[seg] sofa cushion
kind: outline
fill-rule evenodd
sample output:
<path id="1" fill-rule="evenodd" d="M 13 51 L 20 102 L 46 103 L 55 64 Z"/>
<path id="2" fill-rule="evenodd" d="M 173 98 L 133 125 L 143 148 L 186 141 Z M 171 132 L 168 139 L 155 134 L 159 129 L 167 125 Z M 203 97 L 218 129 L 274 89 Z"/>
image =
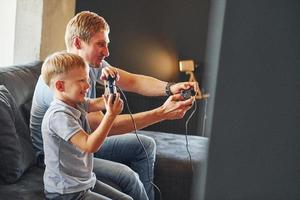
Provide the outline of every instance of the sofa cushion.
<path id="1" fill-rule="evenodd" d="M 22 107 L 18 108 L 21 109 L 21 113 L 23 114 L 23 117 L 28 125 L 30 124 L 30 114 L 32 103 L 32 99 L 29 100 L 20 106 Z"/>
<path id="2" fill-rule="evenodd" d="M 44 169 L 34 166 L 27 170 L 21 177 L 18 181 L 12 184 L 1 185 L 0 188 L 0 199 L 3 200 L 43 200 L 45 199 L 44 194 L 44 190 L 43 177 Z"/>
<path id="3" fill-rule="evenodd" d="M 30 103 L 38 77 L 39 77 L 42 64 L 42 62 L 38 61 L 30 63 L 29 63 L 25 65 L 20 65 L 5 67 L 0 67 L 0 85 L 4 85 L 7 88 L 14 99 L 18 109 L 22 109 L 20 107 L 24 105 L 22 104 Z"/>
<path id="4" fill-rule="evenodd" d="M 12 96 L 5 86 L 0 85 L 0 125 L 1 129 L 0 134 L 0 156 L 1 160 L 0 165 L 0 182 L 8 183 L 12 183 L 17 181 L 26 169 L 28 169 L 34 162 L 35 156 L 34 152 L 29 135 L 29 129 L 20 112 L 17 108 L 16 104 Z"/>
<path id="5" fill-rule="evenodd" d="M 191 190 L 193 186 L 193 177 L 195 177 L 197 172 L 203 167 L 206 160 L 208 144 L 208 138 L 203 137 L 199 136 L 176 134 L 163 132 L 145 131 L 141 130 L 137 133 L 152 137 L 155 141 L 157 146 L 155 167 L 154 174 L 154 183 L 160 188 L 161 194 L 156 192 L 155 195 L 157 199 L 162 195 L 163 199 L 170 199 L 174 200 L 191 199 Z M 188 149 L 186 148 L 188 143 Z"/>

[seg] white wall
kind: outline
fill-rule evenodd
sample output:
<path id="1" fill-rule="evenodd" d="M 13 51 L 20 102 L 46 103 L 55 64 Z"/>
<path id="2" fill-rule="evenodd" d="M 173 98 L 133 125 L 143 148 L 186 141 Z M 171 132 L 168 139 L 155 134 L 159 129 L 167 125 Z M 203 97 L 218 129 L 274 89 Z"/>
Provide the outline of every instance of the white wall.
<path id="1" fill-rule="evenodd" d="M 15 32 L 14 55 L 14 64 L 19 64 L 31 62 L 40 58 L 41 34 L 42 27 L 43 1 L 39 0 L 17 0 L 16 26 Z"/>
<path id="2" fill-rule="evenodd" d="M 0 66 L 16 65 L 31 62 L 37 60 L 44 60 L 45 57 L 54 52 L 65 49 L 64 40 L 65 27 L 70 18 L 74 16 L 75 12 L 75 0 L 0 0 L 0 42 L 1 46 L 0 51 Z"/>
<path id="3" fill-rule="evenodd" d="M 0 51 L 0 67 L 3 66 L 7 66 L 13 64 L 13 53 L 14 45 L 15 29 L 16 9 L 17 0 L 8 0 L 10 1 L 4 0 L 0 0 L 0 25 L 1 23 L 0 30 L 0 42 L 1 46 Z"/>

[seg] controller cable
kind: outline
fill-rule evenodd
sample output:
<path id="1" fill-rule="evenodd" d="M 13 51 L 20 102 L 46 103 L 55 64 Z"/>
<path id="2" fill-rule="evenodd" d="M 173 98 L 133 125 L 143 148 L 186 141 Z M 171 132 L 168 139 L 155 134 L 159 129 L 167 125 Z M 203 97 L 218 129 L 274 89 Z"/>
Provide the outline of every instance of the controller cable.
<path id="1" fill-rule="evenodd" d="M 191 113 L 187 119 L 185 123 L 185 133 L 186 149 L 189 156 L 190 165 L 192 170 L 192 174 L 194 171 L 192 161 L 192 157 L 189 149 L 188 134 L 188 124 L 190 120 L 193 116 L 197 109 L 197 103 L 195 99 L 193 103 L 194 109 Z"/>
<path id="2" fill-rule="evenodd" d="M 205 101 L 204 110 L 203 118 L 202 123 L 202 131 L 201 136 L 204 137 L 205 136 L 204 131 L 205 133 L 205 129 L 207 116 L 206 112 L 207 114 L 207 109 L 208 99 L 206 98 L 203 100 Z"/>
<path id="3" fill-rule="evenodd" d="M 192 157 L 189 149 L 188 134 L 188 124 L 190 120 L 193 116 L 195 113 L 197 109 L 197 104 L 196 99 L 193 103 L 194 108 L 193 110 L 187 119 L 185 123 L 185 133 L 186 149 L 189 156 L 190 165 L 192 170 L 192 173 L 194 173 L 194 170 L 192 161 Z M 204 98 L 205 102 L 204 111 L 204 115 L 202 119 L 203 119 L 202 124 L 202 131 L 201 136 L 204 136 L 205 123 L 206 119 L 207 102 L 207 98 Z"/>
<path id="4" fill-rule="evenodd" d="M 130 109 L 126 96 L 120 87 L 116 85 L 114 85 L 121 93 L 123 97 L 128 111 L 132 121 L 134 128 L 134 132 L 136 136 L 137 139 L 141 145 L 145 153 L 147 159 L 148 171 L 148 178 L 152 186 L 157 190 L 159 194 L 160 200 L 162 200 L 162 195 L 160 190 L 158 186 L 151 181 L 150 177 L 151 177 L 150 173 L 150 169 L 149 156 L 143 143 L 140 139 L 138 135 L 137 130 L 136 124 L 134 120 L 133 115 Z"/>

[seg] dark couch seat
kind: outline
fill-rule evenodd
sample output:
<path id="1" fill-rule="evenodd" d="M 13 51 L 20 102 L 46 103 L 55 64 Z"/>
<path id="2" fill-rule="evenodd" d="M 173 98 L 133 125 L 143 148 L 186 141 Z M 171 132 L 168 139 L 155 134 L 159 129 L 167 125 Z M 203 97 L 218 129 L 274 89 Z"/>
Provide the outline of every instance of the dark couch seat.
<path id="1" fill-rule="evenodd" d="M 203 166 L 203 161 L 205 161 L 207 153 L 208 139 L 204 137 L 195 136 L 189 135 L 188 136 L 177 134 L 161 132 L 143 131 L 138 131 L 139 135 L 140 134 L 146 135 L 153 138 L 156 142 L 157 146 L 157 150 L 155 167 L 154 176 L 154 181 L 157 185 L 161 191 L 162 199 L 172 200 L 176 199 L 181 200 L 186 200 L 190 199 L 191 195 L 191 191 L 193 186 L 193 177 L 195 177 L 195 172 L 200 170 L 198 169 Z M 156 199 L 159 199 L 159 194 L 156 190 Z M 186 144 L 188 144 L 188 148 L 187 150 Z"/>
<path id="2" fill-rule="evenodd" d="M 31 103 L 35 85 L 39 76 L 42 63 L 38 61 L 24 65 L 5 67 L 0 69 L 1 104 L 0 125 L 0 157 L 2 161 L 0 163 L 0 200 L 37 200 L 44 199 L 43 188 L 43 169 L 37 167 L 29 130 L 29 122 Z M 191 159 L 193 167 L 191 167 L 190 159 L 186 147 L 186 139 L 185 135 L 174 134 L 165 132 L 175 132 L 176 127 L 163 132 L 145 131 L 139 131 L 139 134 L 144 134 L 155 139 L 157 146 L 157 151 L 155 167 L 155 177 L 154 182 L 160 189 L 163 200 L 189 200 L 192 186 L 195 169 L 201 165 L 206 156 L 207 142 L 207 138 L 198 136 L 188 135 L 189 150 L 191 154 Z M 128 102 L 134 102 L 136 98 L 128 98 Z M 156 199 L 159 199 L 159 194 L 156 190 Z M 180 121 L 179 123 L 184 123 L 184 121 Z M 152 97 L 151 101 L 155 100 Z"/>
<path id="3" fill-rule="evenodd" d="M 0 199 L 3 200 L 41 200 L 45 199 L 44 197 L 43 188 L 44 190 L 43 181 L 43 175 L 44 171 L 43 169 L 36 166 L 33 166 L 26 171 L 16 183 L 10 184 L 0 185 Z"/>

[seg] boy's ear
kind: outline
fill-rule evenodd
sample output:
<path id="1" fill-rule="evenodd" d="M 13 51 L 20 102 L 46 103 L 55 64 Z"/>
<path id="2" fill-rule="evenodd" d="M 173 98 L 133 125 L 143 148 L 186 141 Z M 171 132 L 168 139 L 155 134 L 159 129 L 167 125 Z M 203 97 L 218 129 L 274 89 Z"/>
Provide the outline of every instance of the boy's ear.
<path id="1" fill-rule="evenodd" d="M 79 37 L 74 37 L 73 40 L 73 44 L 76 48 L 77 49 L 81 49 L 81 41 Z"/>
<path id="2" fill-rule="evenodd" d="M 64 82 L 61 80 L 57 80 L 55 83 L 55 87 L 58 91 L 63 92 L 64 90 Z"/>

